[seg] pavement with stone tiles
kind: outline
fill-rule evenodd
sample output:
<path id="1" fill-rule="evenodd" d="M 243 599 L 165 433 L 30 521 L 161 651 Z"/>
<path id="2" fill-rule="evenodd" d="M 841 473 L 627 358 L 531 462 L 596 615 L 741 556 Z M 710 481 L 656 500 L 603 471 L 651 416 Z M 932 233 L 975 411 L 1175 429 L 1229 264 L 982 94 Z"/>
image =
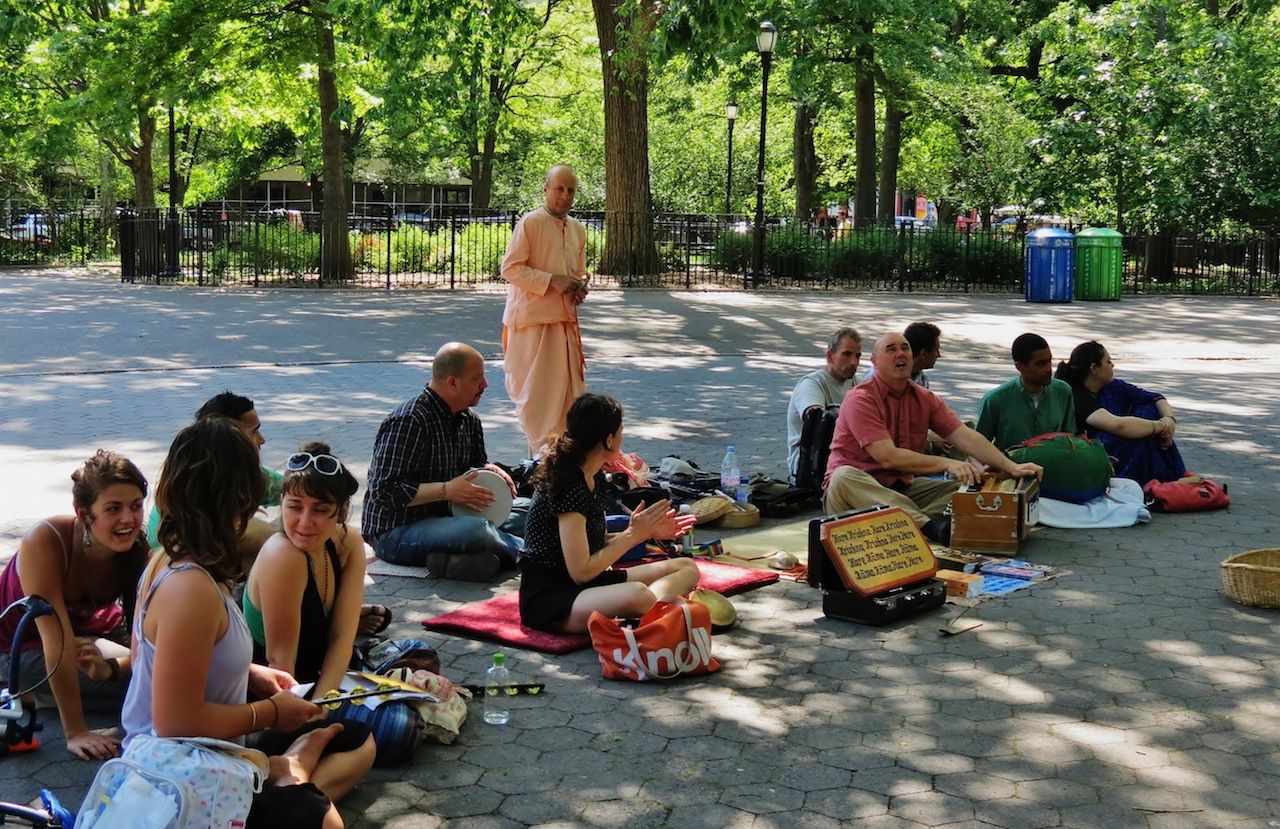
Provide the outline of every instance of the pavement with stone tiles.
<path id="1" fill-rule="evenodd" d="M 823 619 L 817 591 L 786 581 L 736 598 L 742 624 L 714 640 L 723 669 L 713 676 L 660 685 L 604 682 L 590 650 L 564 656 L 511 652 L 514 673 L 546 682 L 545 695 L 519 698 L 507 727 L 486 726 L 475 711 L 454 745 L 426 745 L 408 767 L 376 771 L 341 806 L 351 827 L 807 827 L 1077 829 L 1280 826 L 1280 614 L 1236 606 L 1222 595 L 1218 563 L 1232 553 L 1276 544 L 1277 383 L 1280 379 L 1280 305 L 1263 299 L 1181 298 L 1044 306 L 1005 296 L 836 295 L 634 292 L 594 293 L 583 310 L 590 385 L 624 400 L 628 448 L 653 461 L 672 451 L 714 468 L 726 443 L 736 442 L 744 470 L 783 473 L 783 413 L 794 378 L 821 363 L 822 340 L 837 323 L 853 323 L 870 339 L 915 319 L 934 319 L 944 330 L 943 355 L 931 383 L 963 416 L 972 416 L 982 391 L 1011 375 L 1007 345 L 1023 329 L 1044 333 L 1061 358 L 1080 340 L 1096 337 L 1110 347 L 1122 377 L 1167 392 L 1179 415 L 1179 443 L 1191 468 L 1231 484 L 1231 512 L 1156 517 L 1152 524 L 1118 531 L 1035 531 L 1022 555 L 1072 571 L 1063 578 L 969 610 L 983 626 L 954 638 L 938 635 L 953 607 L 880 630 Z M 492 458 L 516 461 L 523 447 L 501 379 L 498 294 L 227 291 L 121 285 L 105 272 L 7 270 L 0 280 L 0 562 L 34 520 L 69 508 L 68 473 L 99 445 L 124 451 L 154 478 L 171 436 L 208 395 L 228 387 L 257 399 L 272 465 L 303 439 L 324 438 L 362 477 L 379 419 L 424 382 L 427 356 L 445 339 L 467 339 L 489 357 L 490 388 L 479 406 Z M 43 786 L 77 805 L 96 768 L 66 754 L 55 717 L 38 752 L 1 759 L 0 797 L 27 801 Z M 395 611 L 392 636 L 421 636 L 420 620 L 517 586 L 377 578 L 367 594 Z M 494 644 L 429 633 L 453 679 L 479 681 Z"/>

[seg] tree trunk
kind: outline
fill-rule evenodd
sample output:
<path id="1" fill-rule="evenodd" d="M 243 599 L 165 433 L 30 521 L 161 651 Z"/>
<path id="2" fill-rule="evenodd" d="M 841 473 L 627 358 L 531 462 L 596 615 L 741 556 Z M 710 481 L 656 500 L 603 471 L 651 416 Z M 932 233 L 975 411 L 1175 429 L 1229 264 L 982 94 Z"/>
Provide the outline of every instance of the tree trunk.
<path id="1" fill-rule="evenodd" d="M 876 168 L 875 85 L 873 71 L 873 52 L 869 42 L 872 35 L 873 24 L 869 19 L 860 22 L 868 42 L 856 49 L 859 60 L 855 80 L 855 109 L 856 117 L 855 140 L 855 168 L 856 180 L 854 218 L 856 226 L 865 226 L 873 223 L 876 215 Z"/>
<path id="2" fill-rule="evenodd" d="M 114 158 L 106 148 L 99 144 L 97 149 L 98 153 L 98 214 L 101 228 L 96 238 L 96 251 L 99 257 L 105 257 L 108 249 L 108 242 L 116 224 L 116 181 L 114 163 Z"/>
<path id="3" fill-rule="evenodd" d="M 133 149 L 130 167 L 134 181 L 134 200 L 136 208 L 155 208 L 155 190 L 153 164 L 153 152 L 156 123 L 154 118 L 150 113 L 151 102 L 147 101 L 138 103 L 138 139 Z"/>
<path id="4" fill-rule="evenodd" d="M 1116 217 L 1116 230 L 1123 234 L 1125 230 L 1125 215 L 1127 208 L 1127 186 L 1124 174 L 1124 149 L 1126 138 L 1126 123 L 1122 118 L 1120 122 L 1117 143 L 1120 150 L 1116 153 L 1115 172 L 1115 195 Z"/>
<path id="5" fill-rule="evenodd" d="M 794 122 L 794 155 L 793 164 L 796 193 L 795 215 L 800 222 L 807 222 L 813 217 L 813 196 L 816 184 L 817 168 L 816 150 L 814 144 L 814 108 L 803 101 L 796 107 Z"/>
<path id="6" fill-rule="evenodd" d="M 473 207 L 477 209 L 486 209 L 490 207 L 492 196 L 494 155 L 496 148 L 496 128 L 491 128 L 486 130 L 481 147 L 478 152 L 473 154 L 470 161 L 470 176 L 472 183 L 472 199 Z"/>
<path id="7" fill-rule="evenodd" d="M 902 123 L 907 116 L 894 99 L 887 97 L 882 146 L 882 158 L 879 188 L 879 200 L 878 219 L 883 224 L 891 224 L 895 217 L 895 196 L 900 155 Z"/>
<path id="8" fill-rule="evenodd" d="M 338 103 L 335 69 L 335 46 L 331 18 L 322 0 L 311 0 L 311 13 L 315 28 L 315 45 L 319 62 L 317 82 L 321 126 L 323 199 L 322 204 L 322 237 L 320 275 L 322 280 L 347 280 L 354 274 L 348 236 L 348 220 L 341 127 L 337 117 Z"/>
<path id="9" fill-rule="evenodd" d="M 603 273 L 627 276 L 658 273 L 659 265 L 653 231 L 648 150 L 647 100 L 648 62 L 644 53 L 653 27 L 652 0 L 641 0 L 631 13 L 621 13 L 629 4 L 624 0 L 592 0 L 600 47 L 604 83 L 606 239 L 598 270 Z"/>
<path id="10" fill-rule="evenodd" d="M 484 131 L 479 147 L 472 141 L 470 148 L 470 176 L 472 183 L 472 205 L 478 209 L 486 209 L 490 206 L 492 194 L 494 156 L 496 147 L 498 121 L 504 102 L 501 90 L 501 77 L 496 73 L 491 72 L 488 79 L 487 106 L 482 124 Z"/>

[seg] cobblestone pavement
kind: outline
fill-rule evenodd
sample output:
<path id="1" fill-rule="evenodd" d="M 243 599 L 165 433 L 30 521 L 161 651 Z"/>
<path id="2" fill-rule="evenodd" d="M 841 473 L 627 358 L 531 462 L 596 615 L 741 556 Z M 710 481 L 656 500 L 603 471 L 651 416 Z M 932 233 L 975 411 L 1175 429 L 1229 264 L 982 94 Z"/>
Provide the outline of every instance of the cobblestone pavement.
<path id="1" fill-rule="evenodd" d="M 1228 554 L 1274 544 L 1280 325 L 1275 302 L 1239 299 L 1125 299 L 1122 303 L 1035 306 L 1010 297 L 600 293 L 583 308 L 590 385 L 620 397 L 628 409 L 627 447 L 652 460 L 672 451 L 714 468 L 726 442 L 736 442 L 744 469 L 781 474 L 785 456 L 781 426 L 789 389 L 801 371 L 821 364 L 821 341 L 838 323 L 851 322 L 871 338 L 915 319 L 933 319 L 944 329 L 943 356 L 931 383 L 963 416 L 972 416 L 982 391 L 1011 375 L 1007 345 L 1021 330 L 1039 330 L 1062 357 L 1078 341 L 1096 336 L 1114 352 L 1121 377 L 1166 391 L 1179 414 L 1179 442 L 1191 468 L 1231 484 L 1231 512 L 1157 517 L 1146 527 L 1094 532 L 1041 529 L 1027 542 L 1024 557 L 1068 569 L 1070 576 L 971 609 L 981 628 L 949 639 L 937 632 L 953 608 L 880 630 L 822 619 L 817 591 L 784 582 L 736 598 L 742 624 L 714 641 L 723 669 L 714 676 L 662 685 L 603 682 L 591 651 L 564 656 L 511 652 L 514 673 L 547 682 L 547 694 L 519 701 L 506 727 L 486 726 L 476 712 L 454 745 L 424 747 L 409 767 L 376 771 L 342 806 L 350 827 L 572 826 L 645 827 L 1035 827 L 1280 827 L 1280 615 L 1235 606 L 1222 595 L 1218 564 Z M 108 276 L 50 270 L 0 272 L 0 561 L 34 520 L 69 508 L 68 473 L 99 445 L 123 451 L 154 477 L 171 436 L 210 394 L 228 387 L 257 399 L 268 441 L 263 456 L 276 465 L 302 439 L 323 438 L 363 476 L 378 421 L 425 381 L 426 357 L 444 339 L 466 339 L 491 358 L 488 391 L 480 406 L 492 458 L 515 461 L 523 445 L 501 383 L 498 294 L 225 292 L 119 285 Z M 66 754 L 55 717 L 38 752 L 1 759 L 0 797 L 28 800 L 45 785 L 76 805 L 96 768 Z M 422 619 L 517 586 L 377 578 L 367 593 L 394 608 L 393 636 L 420 635 Z M 451 679 L 477 682 L 495 645 L 430 633 Z"/>

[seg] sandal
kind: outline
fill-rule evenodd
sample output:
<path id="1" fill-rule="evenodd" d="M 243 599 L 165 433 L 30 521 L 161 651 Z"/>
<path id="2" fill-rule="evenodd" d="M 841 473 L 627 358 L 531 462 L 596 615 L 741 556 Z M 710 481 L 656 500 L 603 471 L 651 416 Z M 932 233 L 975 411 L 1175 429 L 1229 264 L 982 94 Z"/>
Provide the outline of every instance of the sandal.
<path id="1" fill-rule="evenodd" d="M 378 634 L 387 629 L 392 619 L 391 611 L 385 605 L 377 604 L 362 605 L 360 619 L 357 630 L 357 635 L 364 636 L 370 636 Z"/>

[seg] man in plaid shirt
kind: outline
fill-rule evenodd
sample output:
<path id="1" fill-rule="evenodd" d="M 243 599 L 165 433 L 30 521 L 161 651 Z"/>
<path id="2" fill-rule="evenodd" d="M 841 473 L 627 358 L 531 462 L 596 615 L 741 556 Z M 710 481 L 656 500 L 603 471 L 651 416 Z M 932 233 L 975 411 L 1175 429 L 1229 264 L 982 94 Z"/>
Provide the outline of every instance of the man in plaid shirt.
<path id="1" fill-rule="evenodd" d="M 460 504 L 480 511 L 493 502 L 494 493 L 474 482 L 477 468 L 490 469 L 502 476 L 514 491 L 514 484 L 501 468 L 487 462 L 482 423 L 471 407 L 478 403 L 487 386 L 483 356 L 471 346 L 456 342 L 443 345 L 434 357 L 431 379 L 422 393 L 402 404 L 383 421 L 376 436 L 362 516 L 362 533 L 382 560 L 395 564 L 429 567 L 435 574 L 470 581 L 489 581 L 501 568 L 514 566 L 524 541 L 480 517 L 451 515 L 450 504 Z"/>

